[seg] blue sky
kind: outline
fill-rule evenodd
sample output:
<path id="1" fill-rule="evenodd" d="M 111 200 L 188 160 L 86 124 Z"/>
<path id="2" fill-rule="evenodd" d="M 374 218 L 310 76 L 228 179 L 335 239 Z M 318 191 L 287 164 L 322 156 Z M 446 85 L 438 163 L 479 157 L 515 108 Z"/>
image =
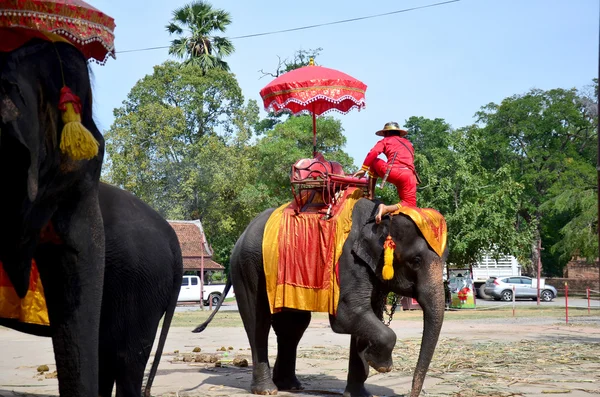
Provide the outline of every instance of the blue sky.
<path id="1" fill-rule="evenodd" d="M 456 128 L 474 123 L 473 115 L 483 105 L 536 88 L 542 89 L 584 87 L 598 74 L 599 9 L 597 0 L 462 0 L 456 3 L 383 17 L 289 33 L 235 40 L 236 52 L 226 59 L 237 78 L 246 99 L 260 100 L 259 90 L 271 80 L 260 76 L 259 69 L 275 70 L 279 57 L 290 57 L 298 49 L 324 48 L 317 61 L 320 65 L 343 71 L 367 83 L 366 110 L 333 117 L 341 119 L 347 140 L 346 150 L 359 166 L 369 148 L 378 140 L 374 133 L 388 121 L 404 122 L 410 115 L 444 119 Z M 397 0 L 377 1 L 305 0 L 301 2 L 271 2 L 247 0 L 213 0 L 212 4 L 231 13 L 232 23 L 225 34 L 230 37 L 285 29 L 388 12 L 435 3 L 442 0 Z M 116 19 L 116 51 L 169 45 L 171 39 L 165 29 L 174 9 L 189 2 L 177 0 L 88 0 L 90 4 Z M 106 131 L 114 120 L 113 109 L 119 107 L 137 81 L 152 72 L 154 66 L 170 58 L 167 49 L 119 54 L 102 66 L 95 66 L 95 117 L 101 130 Z"/>

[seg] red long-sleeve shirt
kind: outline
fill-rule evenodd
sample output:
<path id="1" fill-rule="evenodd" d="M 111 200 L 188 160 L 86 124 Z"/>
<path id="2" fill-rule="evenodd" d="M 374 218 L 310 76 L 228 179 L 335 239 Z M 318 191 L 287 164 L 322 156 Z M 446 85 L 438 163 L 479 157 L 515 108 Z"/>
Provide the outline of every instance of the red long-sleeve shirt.
<path id="1" fill-rule="evenodd" d="M 391 168 L 406 167 L 414 171 L 414 150 L 413 146 L 409 140 L 405 138 L 397 136 L 389 136 L 378 141 L 374 147 L 369 152 L 363 162 L 362 170 L 368 170 L 376 158 L 383 152 L 387 158 L 388 164 L 392 160 L 394 153 L 398 153 L 394 162 Z"/>

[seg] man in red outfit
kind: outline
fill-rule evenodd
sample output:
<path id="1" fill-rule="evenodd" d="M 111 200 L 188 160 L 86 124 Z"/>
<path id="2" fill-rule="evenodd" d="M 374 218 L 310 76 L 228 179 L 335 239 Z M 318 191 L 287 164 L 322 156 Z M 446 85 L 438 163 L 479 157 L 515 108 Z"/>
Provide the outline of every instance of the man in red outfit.
<path id="1" fill-rule="evenodd" d="M 387 213 L 397 210 L 401 206 L 416 206 L 416 189 L 417 183 L 414 165 L 414 149 L 410 141 L 404 137 L 408 132 L 400 128 L 397 122 L 390 122 L 385 124 L 384 128 L 376 132 L 376 135 L 384 137 L 370 150 L 363 162 L 362 169 L 353 175 L 356 177 L 362 177 L 367 171 L 370 177 L 369 183 L 369 191 L 373 193 L 378 177 L 383 178 L 388 170 L 390 171 L 388 176 L 387 181 L 395 185 L 397 190 L 400 201 L 398 204 L 387 206 L 383 204 L 380 205 L 376 219 L 377 224 L 381 221 L 381 217 Z M 387 161 L 377 158 L 381 153 L 385 154 Z"/>

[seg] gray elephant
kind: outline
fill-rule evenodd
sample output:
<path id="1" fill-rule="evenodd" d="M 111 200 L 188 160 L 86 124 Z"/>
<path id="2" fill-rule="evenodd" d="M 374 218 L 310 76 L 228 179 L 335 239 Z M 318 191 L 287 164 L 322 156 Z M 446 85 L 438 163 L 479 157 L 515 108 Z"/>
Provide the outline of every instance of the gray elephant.
<path id="1" fill-rule="evenodd" d="M 349 366 L 345 396 L 370 396 L 364 385 L 370 366 L 383 373 L 392 370 L 392 353 L 396 340 L 396 334 L 381 321 L 384 302 L 389 291 L 415 298 L 423 309 L 424 327 L 421 348 L 413 379 L 411 397 L 419 395 L 439 337 L 445 309 L 444 290 L 442 275 L 447 249 L 440 256 L 432 250 L 416 225 L 408 216 L 395 215 L 390 223 L 386 219 L 379 225 L 373 221 L 378 206 L 370 200 L 360 199 L 353 209 L 351 230 L 344 244 L 339 261 L 339 275 L 340 293 L 336 316 L 329 316 L 333 332 L 351 335 Z M 230 265 L 230 279 L 223 294 L 233 285 L 242 319 L 251 345 L 253 364 L 253 376 L 251 391 L 256 394 L 276 394 L 278 390 L 295 390 L 303 388 L 295 374 L 297 346 L 311 319 L 311 312 L 292 310 L 271 314 L 266 288 L 262 249 L 265 226 L 274 209 L 262 213 L 253 220 L 238 240 L 233 250 Z M 384 281 L 382 274 L 384 263 L 383 246 L 391 227 L 391 236 L 396 244 L 393 259 L 394 277 Z M 277 336 L 278 350 L 272 377 L 268 359 L 268 335 L 272 325 Z M 197 327 L 193 332 L 202 332 L 216 312 L 205 323 Z"/>
<path id="2" fill-rule="evenodd" d="M 99 187 L 99 199 L 103 220 L 106 243 L 106 257 L 99 340 L 99 397 L 110 397 L 116 382 L 116 396 L 140 397 L 144 373 L 152 348 L 160 320 L 164 313 L 163 326 L 144 394 L 148 397 L 157 369 L 177 302 L 183 271 L 181 251 L 177 237 L 171 226 L 155 211 L 130 193 L 109 185 L 101 183 Z M 21 331 L 41 336 L 52 336 L 54 327 L 20 323 L 13 320 L 0 319 L 0 324 Z"/>
<path id="3" fill-rule="evenodd" d="M 0 55 L 0 260 L 19 297 L 23 298 L 28 290 L 32 259 L 37 263 L 45 290 L 50 320 L 52 324 L 52 337 L 61 396 L 98 397 L 98 345 L 104 273 L 104 232 L 98 197 L 98 186 L 104 151 L 104 141 L 92 118 L 92 95 L 87 63 L 82 53 L 70 44 L 34 39 L 15 50 Z M 60 107 L 61 89 L 68 86 L 79 99 L 81 123 L 90 133 L 91 140 L 97 141 L 97 153 L 88 159 L 76 159 L 60 149 L 64 124 Z M 42 230 L 49 238 L 42 240 Z"/>

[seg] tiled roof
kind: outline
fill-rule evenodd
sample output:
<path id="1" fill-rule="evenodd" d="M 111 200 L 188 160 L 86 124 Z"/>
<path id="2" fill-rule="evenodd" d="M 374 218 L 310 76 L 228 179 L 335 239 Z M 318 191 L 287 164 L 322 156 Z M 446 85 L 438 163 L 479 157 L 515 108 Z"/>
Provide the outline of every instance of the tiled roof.
<path id="1" fill-rule="evenodd" d="M 197 258 L 183 257 L 183 264 L 184 270 L 199 270 L 201 267 L 201 258 Z M 225 270 L 224 266 L 221 265 L 215 262 L 212 259 L 204 257 L 204 270 Z"/>
<path id="2" fill-rule="evenodd" d="M 205 270 L 224 270 L 223 266 L 217 263 L 212 260 L 212 250 L 208 242 L 202 238 L 204 234 L 200 220 L 190 221 L 168 221 L 175 231 L 178 237 L 182 252 L 184 265 L 184 269 L 189 270 L 200 269 L 201 265 L 201 258 L 204 257 L 204 266 Z"/>

